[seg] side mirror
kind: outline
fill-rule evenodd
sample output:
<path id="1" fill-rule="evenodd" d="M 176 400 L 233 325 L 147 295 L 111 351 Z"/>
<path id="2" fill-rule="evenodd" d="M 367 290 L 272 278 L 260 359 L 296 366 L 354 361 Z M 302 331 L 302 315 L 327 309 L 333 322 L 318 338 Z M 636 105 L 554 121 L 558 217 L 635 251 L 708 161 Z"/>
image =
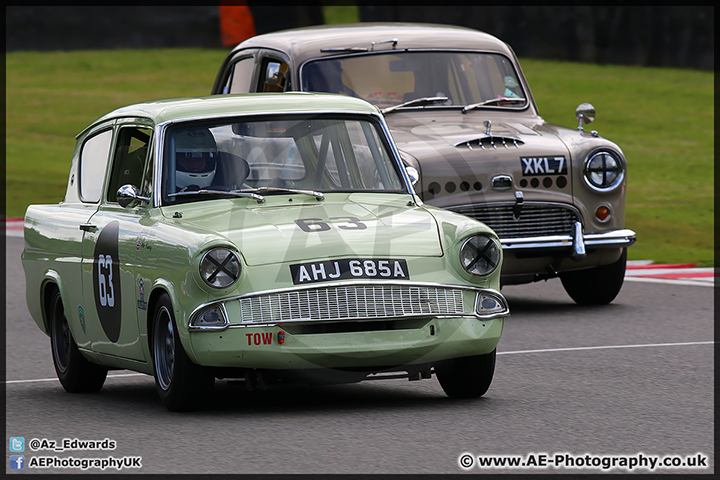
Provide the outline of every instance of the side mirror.
<path id="1" fill-rule="evenodd" d="M 136 201 L 141 201 L 150 202 L 150 198 L 140 196 L 140 190 L 132 184 L 128 184 L 120 187 L 116 193 L 117 201 L 120 206 L 124 208 L 128 207 L 131 204 Z"/>
<path id="2" fill-rule="evenodd" d="M 596 113 L 594 106 L 588 103 L 584 103 L 577 106 L 575 114 L 577 119 L 579 123 L 578 130 L 583 131 L 583 124 L 588 124 L 594 121 Z"/>
<path id="3" fill-rule="evenodd" d="M 414 187 L 419 181 L 420 177 L 418 170 L 414 167 L 410 166 L 406 166 L 405 169 L 411 181 L 411 183 Z"/>

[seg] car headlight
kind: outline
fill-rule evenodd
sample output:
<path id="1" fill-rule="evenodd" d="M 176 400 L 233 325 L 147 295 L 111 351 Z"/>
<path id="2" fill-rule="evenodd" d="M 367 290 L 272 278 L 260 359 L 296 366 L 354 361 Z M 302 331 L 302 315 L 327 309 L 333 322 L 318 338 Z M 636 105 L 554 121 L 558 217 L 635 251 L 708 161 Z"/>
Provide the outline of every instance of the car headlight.
<path id="1" fill-rule="evenodd" d="M 590 155 L 585 163 L 584 172 L 584 178 L 589 187 L 600 192 L 608 192 L 613 190 L 619 186 L 624 180 L 625 169 L 622 160 L 618 154 L 609 150 L 599 150 Z"/>
<path id="2" fill-rule="evenodd" d="M 497 242 L 491 238 L 483 235 L 476 235 L 465 241 L 460 250 L 460 260 L 463 267 L 466 271 L 474 275 L 487 275 L 493 272 L 499 265 L 501 258 L 501 248 Z"/>
<path id="3" fill-rule="evenodd" d="M 200 263 L 200 274 L 204 281 L 210 286 L 216 288 L 226 288 L 234 284 L 239 278 L 241 271 L 241 264 L 236 254 L 228 248 L 220 247 L 212 249 L 205 253 Z"/>

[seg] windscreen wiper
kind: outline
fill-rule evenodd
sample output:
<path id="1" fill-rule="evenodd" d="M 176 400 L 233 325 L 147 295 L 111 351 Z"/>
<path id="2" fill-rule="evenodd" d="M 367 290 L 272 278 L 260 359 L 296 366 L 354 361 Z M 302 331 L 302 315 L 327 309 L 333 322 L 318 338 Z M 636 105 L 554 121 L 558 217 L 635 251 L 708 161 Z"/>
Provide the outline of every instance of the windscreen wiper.
<path id="1" fill-rule="evenodd" d="M 322 192 L 311 190 L 293 189 L 291 188 L 268 186 L 246 189 L 232 191 L 231 193 L 236 193 L 240 194 L 243 193 L 247 194 L 251 192 L 258 193 L 272 193 L 276 192 L 281 193 L 291 193 L 307 195 L 313 196 L 319 201 L 324 199 L 324 195 Z"/>
<path id="2" fill-rule="evenodd" d="M 170 198 L 186 196 L 203 195 L 219 195 L 228 196 L 226 195 L 241 197 L 249 197 L 255 199 L 259 203 L 264 203 L 264 197 L 256 193 L 236 190 L 228 191 L 223 190 L 201 189 L 199 190 L 184 191 L 168 195 Z"/>
<path id="3" fill-rule="evenodd" d="M 480 107 L 485 106 L 491 105 L 504 102 L 513 103 L 521 103 L 526 101 L 526 98 L 512 97 L 499 97 L 491 99 L 485 101 L 463 107 L 462 113 L 467 113 L 467 111 Z"/>
<path id="4" fill-rule="evenodd" d="M 434 97 L 423 97 L 412 100 L 389 107 L 381 110 L 383 114 L 391 112 L 397 109 L 407 107 L 428 104 L 439 102 L 444 102 L 448 100 L 448 97 L 440 96 Z"/>

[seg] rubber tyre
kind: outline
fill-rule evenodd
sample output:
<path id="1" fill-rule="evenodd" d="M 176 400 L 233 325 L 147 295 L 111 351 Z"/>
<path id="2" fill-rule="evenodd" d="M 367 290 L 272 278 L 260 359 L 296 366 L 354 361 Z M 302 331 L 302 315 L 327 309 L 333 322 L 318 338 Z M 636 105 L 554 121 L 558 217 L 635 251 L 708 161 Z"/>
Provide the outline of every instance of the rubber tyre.
<path id="1" fill-rule="evenodd" d="M 620 258 L 612 264 L 600 266 L 591 269 L 561 273 L 560 278 L 563 286 L 567 293 L 578 305 L 602 305 L 611 303 L 619 293 L 622 287 L 625 275 L 627 259 L 627 249 L 623 248 Z"/>
<path id="2" fill-rule="evenodd" d="M 49 311 L 52 357 L 57 376 L 66 391 L 72 393 L 95 393 L 101 389 L 107 376 L 108 369 L 88 361 L 80 352 L 70 330 L 59 291 L 54 291 L 50 298 Z"/>
<path id="3" fill-rule="evenodd" d="M 496 360 L 496 349 L 488 354 L 444 360 L 434 367 L 439 382 L 446 395 L 451 398 L 478 398 L 485 394 L 489 388 L 493 378 Z"/>
<path id="4" fill-rule="evenodd" d="M 161 400 L 169 411 L 186 411 L 199 409 L 214 385 L 214 376 L 204 368 L 193 363 L 186 354 L 179 337 L 172 306 L 168 295 L 164 293 L 157 303 L 153 313 L 153 324 L 151 346 L 156 387 Z"/>

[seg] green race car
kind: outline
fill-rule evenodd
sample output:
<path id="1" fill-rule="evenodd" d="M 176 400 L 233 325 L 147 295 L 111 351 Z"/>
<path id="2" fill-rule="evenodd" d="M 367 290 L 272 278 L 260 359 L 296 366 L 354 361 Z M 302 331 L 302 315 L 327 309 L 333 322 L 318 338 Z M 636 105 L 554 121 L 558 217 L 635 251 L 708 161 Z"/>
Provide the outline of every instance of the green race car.
<path id="1" fill-rule="evenodd" d="M 476 397 L 485 394 L 493 378 L 496 349 L 509 308 L 498 287 L 503 252 L 496 234 L 478 220 L 423 204 L 412 188 L 379 109 L 362 100 L 333 94 L 284 93 L 159 100 L 123 107 L 100 118 L 78 135 L 64 199 L 57 205 L 30 205 L 25 216 L 25 247 L 22 258 L 27 282 L 27 304 L 36 323 L 51 339 L 53 362 L 62 385 L 69 392 L 99 391 L 110 369 L 127 369 L 154 375 L 161 401 L 171 410 L 201 409 L 216 379 L 243 379 L 250 389 L 275 384 L 357 381 L 384 377 L 429 378 L 434 373 L 450 397 Z"/>

